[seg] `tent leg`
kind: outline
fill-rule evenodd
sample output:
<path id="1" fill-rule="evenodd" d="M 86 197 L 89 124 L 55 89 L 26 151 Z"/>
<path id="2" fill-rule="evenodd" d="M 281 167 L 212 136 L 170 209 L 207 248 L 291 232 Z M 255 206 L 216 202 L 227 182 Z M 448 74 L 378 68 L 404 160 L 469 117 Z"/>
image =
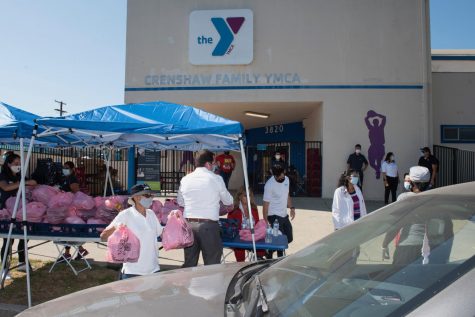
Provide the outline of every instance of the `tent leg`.
<path id="1" fill-rule="evenodd" d="M 20 143 L 21 171 L 21 180 L 20 185 L 22 188 L 22 193 L 21 197 L 22 201 L 23 225 L 24 241 L 24 250 L 25 262 L 27 277 L 28 308 L 32 306 L 31 291 L 30 270 L 28 249 L 27 242 L 28 242 L 27 233 L 27 228 L 28 224 L 26 216 L 26 191 L 25 182 L 26 174 L 28 169 L 29 161 L 34 141 L 34 137 L 32 137 L 28 150 L 26 160 L 24 156 L 23 138 L 20 139 Z"/>
<path id="2" fill-rule="evenodd" d="M 108 152 L 106 151 L 108 150 L 104 151 L 104 157 L 106 160 L 106 174 L 104 182 L 105 182 L 104 187 L 104 191 L 103 196 L 106 197 L 107 193 L 108 181 L 110 174 L 109 176 L 110 158 L 110 152 Z"/>
<path id="3" fill-rule="evenodd" d="M 111 173 L 109 171 L 108 176 L 108 180 L 110 185 L 112 196 L 115 196 L 114 187 L 113 185 Z M 112 149 L 110 149 L 109 156 L 109 168 L 111 165 Z"/>
<path id="4" fill-rule="evenodd" d="M 247 166 L 246 155 L 243 142 L 242 137 L 240 137 L 240 147 L 243 167 L 244 177 L 246 192 L 247 202 L 249 213 L 250 223 L 251 229 L 251 233 L 253 248 L 254 253 L 252 259 L 251 257 L 251 261 L 257 261 L 257 257 L 256 246 L 254 228 L 254 220 L 252 214 L 251 204 L 249 190 L 249 183 L 247 170 Z"/>

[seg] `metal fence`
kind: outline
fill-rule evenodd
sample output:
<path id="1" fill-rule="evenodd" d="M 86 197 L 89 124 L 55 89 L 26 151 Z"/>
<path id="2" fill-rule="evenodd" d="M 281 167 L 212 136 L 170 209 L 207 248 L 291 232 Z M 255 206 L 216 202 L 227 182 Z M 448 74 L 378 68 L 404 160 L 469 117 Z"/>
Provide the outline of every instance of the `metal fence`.
<path id="1" fill-rule="evenodd" d="M 439 161 L 439 166 L 436 183 L 437 187 L 438 187 L 467 182 L 471 181 L 475 181 L 475 152 L 437 145 L 434 145 L 433 150 L 433 154 Z"/>
<path id="2" fill-rule="evenodd" d="M 42 183 L 54 185 L 61 176 L 63 164 L 68 161 L 73 162 L 76 168 L 76 172 L 82 191 L 86 192 L 92 195 L 102 195 L 104 190 L 104 184 L 106 172 L 106 166 L 104 158 L 104 151 L 99 149 L 85 148 L 50 148 L 41 146 L 33 148 L 29 164 L 28 177 L 37 179 Z M 128 189 L 127 148 L 120 150 L 112 150 L 110 170 L 115 192 L 117 193 L 124 192 Z M 0 148 L 3 154 L 8 151 L 13 151 L 19 155 L 19 146 L 1 145 Z M 25 148 L 25 156 L 27 150 Z"/>
<path id="3" fill-rule="evenodd" d="M 269 179 L 273 159 L 276 152 L 280 153 L 283 160 L 287 166 L 287 174 L 291 183 L 290 193 L 294 196 L 321 196 L 321 175 L 322 171 L 321 158 L 321 153 L 322 143 L 319 141 L 307 141 L 305 142 L 287 142 L 263 144 L 246 147 L 248 166 L 248 173 L 251 186 L 256 193 L 263 193 L 265 183 Z"/>

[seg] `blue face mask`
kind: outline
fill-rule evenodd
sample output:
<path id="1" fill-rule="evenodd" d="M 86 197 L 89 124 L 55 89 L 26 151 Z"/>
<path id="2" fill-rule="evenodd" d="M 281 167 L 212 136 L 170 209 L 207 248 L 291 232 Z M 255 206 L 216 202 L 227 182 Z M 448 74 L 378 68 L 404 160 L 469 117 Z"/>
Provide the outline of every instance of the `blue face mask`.
<path id="1" fill-rule="evenodd" d="M 357 185 L 359 181 L 359 177 L 357 176 L 351 176 L 350 182 L 354 185 Z"/>
<path id="2" fill-rule="evenodd" d="M 410 182 L 404 182 L 404 186 L 405 190 L 410 191 L 412 187 Z"/>

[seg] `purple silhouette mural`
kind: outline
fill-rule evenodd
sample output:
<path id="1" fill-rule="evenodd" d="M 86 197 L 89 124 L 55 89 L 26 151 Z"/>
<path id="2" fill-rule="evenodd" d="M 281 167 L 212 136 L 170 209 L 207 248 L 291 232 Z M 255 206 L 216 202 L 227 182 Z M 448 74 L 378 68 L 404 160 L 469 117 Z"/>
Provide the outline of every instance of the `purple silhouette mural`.
<path id="1" fill-rule="evenodd" d="M 370 146 L 368 150 L 368 157 L 369 165 L 375 170 L 376 174 L 376 179 L 380 179 L 381 163 L 384 157 L 385 151 L 385 140 L 384 129 L 386 122 L 386 116 L 377 113 L 373 110 L 369 110 L 365 118 L 365 122 L 368 129 L 369 133 Z"/>

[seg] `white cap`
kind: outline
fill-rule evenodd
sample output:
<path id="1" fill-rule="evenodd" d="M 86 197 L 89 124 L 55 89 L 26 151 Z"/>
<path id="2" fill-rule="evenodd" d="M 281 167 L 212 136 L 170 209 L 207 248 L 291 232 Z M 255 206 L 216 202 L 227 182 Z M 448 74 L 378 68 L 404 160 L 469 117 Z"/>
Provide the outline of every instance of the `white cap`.
<path id="1" fill-rule="evenodd" d="M 429 182 L 430 180 L 430 172 L 427 167 L 419 166 L 414 166 L 410 168 L 409 175 L 411 181 L 416 182 Z"/>

